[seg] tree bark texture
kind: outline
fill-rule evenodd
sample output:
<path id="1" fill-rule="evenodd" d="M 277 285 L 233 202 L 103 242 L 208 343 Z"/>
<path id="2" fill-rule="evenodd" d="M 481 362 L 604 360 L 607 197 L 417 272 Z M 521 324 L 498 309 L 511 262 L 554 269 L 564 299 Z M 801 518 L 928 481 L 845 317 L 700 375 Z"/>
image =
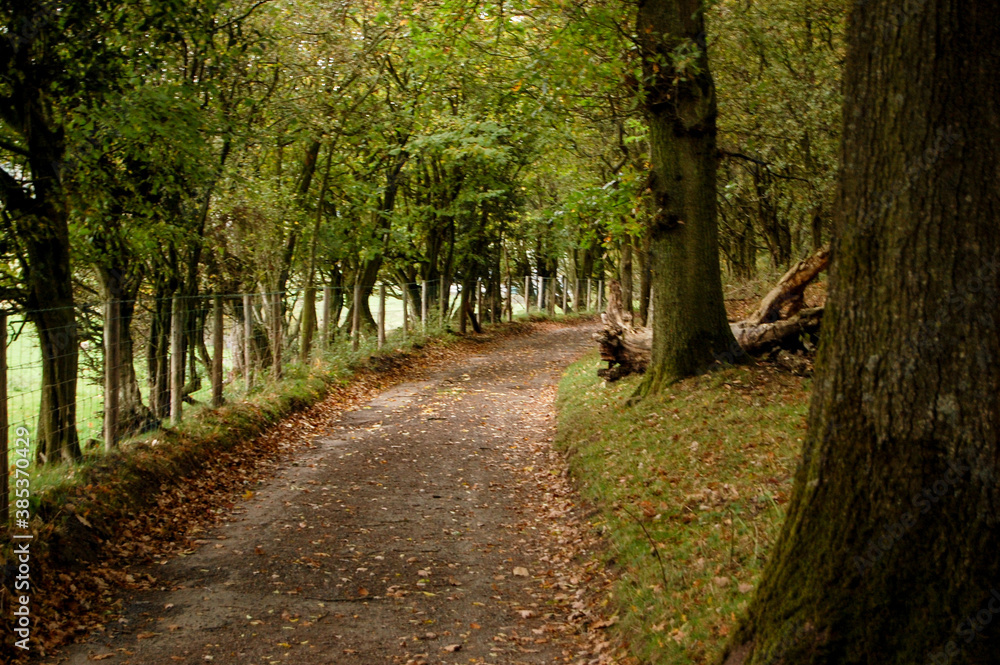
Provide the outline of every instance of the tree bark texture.
<path id="1" fill-rule="evenodd" d="M 702 2 L 698 0 L 640 0 L 637 23 L 645 77 L 645 102 L 650 129 L 653 212 L 649 226 L 653 297 L 653 330 L 652 363 L 635 397 L 658 391 L 681 377 L 701 373 L 717 362 L 737 360 L 742 353 L 730 330 L 724 306 L 720 272 L 716 212 L 716 101 L 714 85 L 709 71 Z M 672 56 L 676 48 L 697 48 L 696 66 L 687 71 L 677 71 Z"/>
<path id="2" fill-rule="evenodd" d="M 726 664 L 997 663 L 995 638 L 1000 578 L 1000 487 L 997 482 L 1000 428 L 1000 323 L 998 261 L 1000 254 L 1000 119 L 1000 5 L 990 0 L 928 0 L 916 4 L 871 0 L 854 4 L 849 23 L 845 87 L 843 160 L 832 249 L 835 258 L 805 443 L 786 520 L 745 622 L 730 645 Z"/>

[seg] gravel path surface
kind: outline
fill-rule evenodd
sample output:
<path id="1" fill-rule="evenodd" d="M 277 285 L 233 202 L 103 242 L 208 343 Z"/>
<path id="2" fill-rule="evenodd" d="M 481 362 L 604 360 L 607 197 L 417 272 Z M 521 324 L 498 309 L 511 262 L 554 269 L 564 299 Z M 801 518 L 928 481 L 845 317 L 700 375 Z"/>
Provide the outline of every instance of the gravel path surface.
<path id="1" fill-rule="evenodd" d="M 82 665 L 96 661 L 150 665 L 162 663 L 318 664 L 523 663 L 588 662 L 586 636 L 580 622 L 588 572 L 571 543 L 583 529 L 558 459 L 548 448 L 554 432 L 554 388 L 562 370 L 590 346 L 594 324 L 573 327 L 539 324 L 534 332 L 486 346 L 483 353 L 428 369 L 417 379 L 395 386 L 335 422 L 317 422 L 313 444 L 288 459 L 275 477 L 238 505 L 220 526 L 204 534 L 194 552 L 154 568 L 162 589 L 129 596 L 124 619 L 104 634 L 63 651 L 59 661 Z"/>

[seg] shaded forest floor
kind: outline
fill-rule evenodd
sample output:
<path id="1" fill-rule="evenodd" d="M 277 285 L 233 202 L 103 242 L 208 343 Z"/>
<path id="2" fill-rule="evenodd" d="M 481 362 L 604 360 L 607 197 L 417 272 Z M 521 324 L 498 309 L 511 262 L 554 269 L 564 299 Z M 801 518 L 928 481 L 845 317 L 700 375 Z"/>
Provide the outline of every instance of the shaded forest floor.
<path id="1" fill-rule="evenodd" d="M 90 611 L 115 597 L 115 584 L 130 587 L 107 624 L 92 616 L 88 627 L 97 629 L 87 641 L 49 657 L 47 662 L 178 663 L 465 663 L 628 662 L 605 638 L 610 621 L 597 610 L 611 581 L 594 552 L 598 541 L 580 511 L 560 454 L 553 452 L 555 384 L 566 365 L 590 347 L 593 327 L 538 323 L 530 334 L 466 344 L 406 373 L 403 381 L 380 394 L 356 395 L 352 410 L 324 402 L 282 423 L 248 447 L 247 455 L 258 449 L 264 462 L 251 471 L 234 461 L 232 482 L 207 477 L 194 483 L 227 485 L 225 491 L 203 488 L 215 500 L 189 503 L 169 493 L 151 514 L 136 517 L 107 548 L 118 557 L 102 564 L 107 575 L 92 569 L 63 582 L 107 579 L 104 598 L 90 601 Z M 149 535 L 172 530 L 180 533 L 168 541 Z"/>
<path id="2" fill-rule="evenodd" d="M 642 662 L 678 665 L 713 662 L 747 604 L 783 520 L 804 432 L 810 381 L 769 364 L 724 369 L 674 384 L 665 394 L 647 398 L 631 409 L 623 406 L 640 379 L 635 376 L 607 385 L 595 375 L 599 360 L 594 351 L 570 367 L 560 385 L 558 447 L 570 454 L 570 464 L 584 499 L 598 509 L 591 521 L 607 540 L 606 563 L 618 579 L 611 595 L 618 619 L 615 630 Z"/>

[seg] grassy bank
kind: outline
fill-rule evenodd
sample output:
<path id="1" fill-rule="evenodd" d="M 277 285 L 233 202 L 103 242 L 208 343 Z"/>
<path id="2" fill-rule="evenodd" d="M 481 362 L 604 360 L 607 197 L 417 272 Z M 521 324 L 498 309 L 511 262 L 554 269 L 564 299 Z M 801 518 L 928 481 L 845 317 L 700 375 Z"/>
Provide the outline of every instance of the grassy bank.
<path id="1" fill-rule="evenodd" d="M 802 445 L 809 381 L 766 366 L 732 368 L 677 383 L 665 394 L 650 398 L 630 409 L 623 404 L 638 383 L 639 376 L 608 385 L 596 376 L 598 361 L 596 351 L 570 367 L 560 384 L 558 445 L 570 453 L 571 466 L 585 499 L 598 509 L 594 521 L 609 544 L 605 557 L 621 576 L 613 598 L 619 617 L 616 626 L 641 662 L 679 664 L 709 662 L 718 654 L 749 599 L 780 526 L 791 487 L 791 476 Z"/>

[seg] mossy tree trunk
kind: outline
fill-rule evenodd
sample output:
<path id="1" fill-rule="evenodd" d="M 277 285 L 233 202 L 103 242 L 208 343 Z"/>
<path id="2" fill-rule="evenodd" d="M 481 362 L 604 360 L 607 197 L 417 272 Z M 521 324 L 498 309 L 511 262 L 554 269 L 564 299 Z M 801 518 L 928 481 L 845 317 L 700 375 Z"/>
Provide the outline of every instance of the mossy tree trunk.
<path id="1" fill-rule="evenodd" d="M 654 208 L 649 225 L 653 297 L 653 343 L 651 364 L 635 397 L 655 392 L 681 377 L 703 372 L 719 361 L 731 361 L 743 355 L 728 326 L 721 285 L 716 214 L 716 99 L 713 81 L 709 71 L 702 2 L 698 0 L 644 0 L 639 3 L 637 26 L 644 64 L 645 102 L 650 129 L 651 161 L 654 167 L 650 180 Z M 674 55 L 696 52 L 692 65 L 680 71 L 674 62 L 689 62 Z"/>
<path id="2" fill-rule="evenodd" d="M 855 5 L 849 23 L 845 87 L 843 164 L 834 233 L 831 283 L 806 440 L 786 520 L 746 620 L 730 646 L 726 664 L 989 663 L 997 661 L 1000 561 L 999 410 L 1000 378 L 1000 278 L 1000 195 L 996 184 L 1000 165 L 1000 6 L 992 0 L 928 0 L 903 7 L 889 0 L 873 0 Z"/>

